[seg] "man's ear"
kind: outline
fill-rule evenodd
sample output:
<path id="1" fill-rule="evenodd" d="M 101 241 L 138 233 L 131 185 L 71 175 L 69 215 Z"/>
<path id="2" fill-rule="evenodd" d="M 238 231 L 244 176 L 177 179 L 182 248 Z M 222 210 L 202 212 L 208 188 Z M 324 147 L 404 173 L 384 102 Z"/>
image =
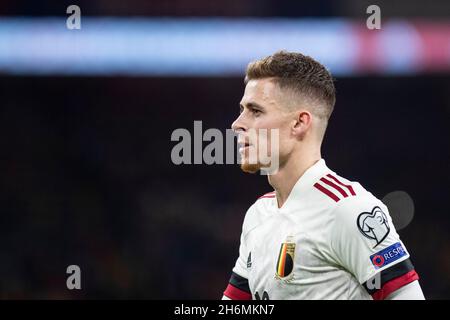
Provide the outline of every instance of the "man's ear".
<path id="1" fill-rule="evenodd" d="M 305 110 L 300 110 L 302 111 L 297 111 L 295 117 L 294 121 L 294 125 L 292 128 L 293 135 L 299 139 L 302 140 L 305 136 L 311 126 L 312 120 L 312 115 L 309 111 Z"/>

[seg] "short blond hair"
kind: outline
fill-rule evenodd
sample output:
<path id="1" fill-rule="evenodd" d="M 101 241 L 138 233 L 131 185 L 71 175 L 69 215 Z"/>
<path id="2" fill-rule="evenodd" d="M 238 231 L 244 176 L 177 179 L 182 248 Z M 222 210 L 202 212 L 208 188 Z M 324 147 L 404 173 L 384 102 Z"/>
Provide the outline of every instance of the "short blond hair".
<path id="1" fill-rule="evenodd" d="M 335 89 L 333 79 L 329 71 L 321 64 L 310 57 L 302 54 L 293 52 L 279 51 L 272 55 L 250 63 L 247 68 L 244 82 L 247 83 L 251 80 L 267 78 L 273 78 L 281 89 L 289 89 L 308 101 L 315 101 L 313 113 L 327 122 L 330 117 L 335 105 Z"/>

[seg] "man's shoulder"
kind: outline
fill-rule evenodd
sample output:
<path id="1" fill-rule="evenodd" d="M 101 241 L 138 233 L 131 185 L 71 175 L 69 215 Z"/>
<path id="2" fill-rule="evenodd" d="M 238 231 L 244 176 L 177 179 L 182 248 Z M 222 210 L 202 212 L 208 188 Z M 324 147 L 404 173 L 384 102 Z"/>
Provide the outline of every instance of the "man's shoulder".
<path id="1" fill-rule="evenodd" d="M 311 196 L 323 206 L 328 206 L 332 209 L 345 205 L 349 205 L 368 202 L 366 201 L 379 201 L 374 195 L 363 187 L 359 182 L 350 180 L 343 177 L 330 170 L 313 181 L 311 188 Z"/>
<path id="2" fill-rule="evenodd" d="M 271 209 L 276 203 L 276 198 L 275 191 L 271 191 L 258 196 L 250 207 L 248 208 L 244 218 L 243 227 L 244 233 L 249 231 L 261 223 L 270 215 Z"/>
<path id="3" fill-rule="evenodd" d="M 315 182 L 313 186 L 315 193 L 320 194 L 320 198 L 323 200 L 322 205 L 327 204 L 336 220 L 352 220 L 363 212 L 376 210 L 374 208 L 381 208 L 382 211 L 387 211 L 387 208 L 380 199 L 375 196 L 357 181 L 352 181 L 340 176 L 333 172 L 326 174 Z"/>
<path id="4" fill-rule="evenodd" d="M 367 191 L 360 183 L 355 181 L 351 181 L 331 171 L 328 171 L 313 181 L 311 186 L 314 193 L 318 198 L 331 205 L 339 203 L 343 200 L 356 199 L 366 195 Z"/>
<path id="5" fill-rule="evenodd" d="M 385 224 L 392 227 L 392 220 L 386 205 L 358 182 L 346 179 L 334 173 L 329 173 L 319 179 L 314 184 L 313 188 L 318 200 L 315 202 L 317 211 L 321 213 L 321 218 L 329 222 L 324 227 L 322 231 L 326 234 L 326 238 L 336 242 L 336 239 L 353 239 L 352 234 L 366 234 L 365 228 L 370 222 L 372 227 L 377 226 L 380 230 Z"/>

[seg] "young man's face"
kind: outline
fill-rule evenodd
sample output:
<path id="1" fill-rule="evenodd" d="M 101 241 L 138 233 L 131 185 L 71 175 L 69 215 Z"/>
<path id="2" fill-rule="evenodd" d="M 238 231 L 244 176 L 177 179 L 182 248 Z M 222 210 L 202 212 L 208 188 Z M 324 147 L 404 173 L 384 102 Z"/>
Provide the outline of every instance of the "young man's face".
<path id="1" fill-rule="evenodd" d="M 275 156 L 279 156 L 277 162 L 281 164 L 284 158 L 289 155 L 293 145 L 290 127 L 293 119 L 292 114 L 283 105 L 283 94 L 277 84 L 270 78 L 251 80 L 247 83 L 244 94 L 240 103 L 240 108 L 241 112 L 238 118 L 232 123 L 232 128 L 239 133 L 238 140 L 240 147 L 239 151 L 242 158 L 242 162 L 241 167 L 243 171 L 254 173 L 263 167 L 269 167 L 269 163 L 273 162 Z M 274 156 L 270 153 L 275 144 L 278 144 L 278 151 Z M 274 133 L 273 129 L 278 130 L 279 140 L 272 133 Z"/>

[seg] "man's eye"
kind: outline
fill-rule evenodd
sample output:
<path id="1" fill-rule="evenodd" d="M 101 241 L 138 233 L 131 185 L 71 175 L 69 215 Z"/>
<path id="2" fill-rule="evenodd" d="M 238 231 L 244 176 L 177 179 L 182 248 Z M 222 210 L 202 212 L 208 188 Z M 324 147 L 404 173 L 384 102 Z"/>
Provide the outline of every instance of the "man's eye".
<path id="1" fill-rule="evenodd" d="M 252 109 L 252 113 L 256 115 L 262 114 L 261 113 L 261 111 L 257 109 Z"/>

